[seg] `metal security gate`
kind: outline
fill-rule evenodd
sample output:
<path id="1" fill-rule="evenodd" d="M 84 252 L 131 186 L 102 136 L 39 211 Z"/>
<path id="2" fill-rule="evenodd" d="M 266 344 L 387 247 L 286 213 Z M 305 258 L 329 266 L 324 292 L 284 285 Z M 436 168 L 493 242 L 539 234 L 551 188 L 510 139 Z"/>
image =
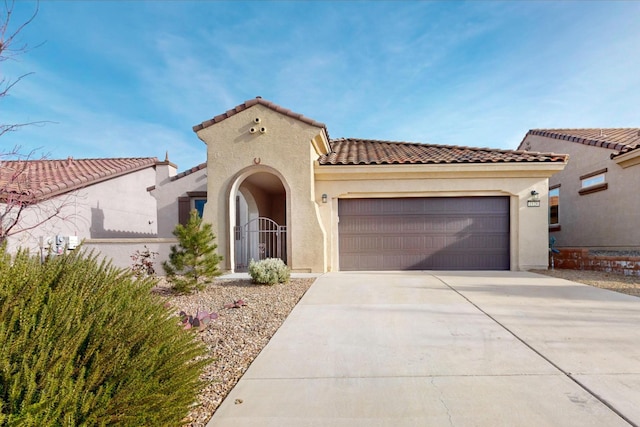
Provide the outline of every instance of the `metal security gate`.
<path id="1" fill-rule="evenodd" d="M 435 197 L 428 198 L 352 199 L 339 200 L 339 270 L 508 270 L 510 266 L 510 236 L 509 197 Z"/>
<path id="2" fill-rule="evenodd" d="M 258 217 L 241 226 L 234 227 L 235 241 L 235 271 L 246 271 L 251 260 L 260 260 L 268 258 L 281 258 L 286 264 L 286 226 L 281 226 L 271 219 L 264 217 Z"/>

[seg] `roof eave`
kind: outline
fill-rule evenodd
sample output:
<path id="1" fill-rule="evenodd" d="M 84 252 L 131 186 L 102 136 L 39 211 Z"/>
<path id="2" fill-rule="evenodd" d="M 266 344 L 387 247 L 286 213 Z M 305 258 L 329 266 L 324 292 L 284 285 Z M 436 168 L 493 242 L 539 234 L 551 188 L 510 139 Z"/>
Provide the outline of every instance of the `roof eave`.
<path id="1" fill-rule="evenodd" d="M 256 105 L 261 105 L 281 114 L 288 116 L 307 124 L 324 129 L 324 132 L 328 135 L 326 125 L 280 106 L 270 101 L 268 101 L 260 97 L 255 98 L 247 101 L 223 113 L 192 127 L 193 131 L 202 139 L 199 134 L 200 131 L 221 122 L 230 117 L 248 109 Z"/>
<path id="2" fill-rule="evenodd" d="M 519 149 L 525 141 L 527 136 L 538 136 L 558 140 L 581 144 L 583 145 L 603 148 L 618 151 L 622 150 L 628 147 L 628 145 L 620 142 L 608 141 L 604 139 L 597 139 L 565 133 L 551 129 L 533 129 L 528 131 L 520 145 Z"/>
<path id="3" fill-rule="evenodd" d="M 322 165 L 315 161 L 314 166 L 314 173 L 317 180 L 358 180 L 395 178 L 400 176 L 410 178 L 449 178 L 453 177 L 462 178 L 480 178 L 549 177 L 565 168 L 567 161 L 545 162 L 519 162 L 473 163 L 421 164 L 392 164 L 370 165 Z"/>
<path id="4" fill-rule="evenodd" d="M 623 168 L 627 168 L 636 165 L 640 164 L 640 147 L 639 147 L 632 150 L 622 154 L 612 154 L 611 157 L 617 164 Z"/>
<path id="5" fill-rule="evenodd" d="M 331 152 L 331 148 L 330 143 L 326 129 L 322 129 L 320 133 L 315 136 L 311 141 L 313 147 L 317 155 L 320 156 L 326 155 Z"/>

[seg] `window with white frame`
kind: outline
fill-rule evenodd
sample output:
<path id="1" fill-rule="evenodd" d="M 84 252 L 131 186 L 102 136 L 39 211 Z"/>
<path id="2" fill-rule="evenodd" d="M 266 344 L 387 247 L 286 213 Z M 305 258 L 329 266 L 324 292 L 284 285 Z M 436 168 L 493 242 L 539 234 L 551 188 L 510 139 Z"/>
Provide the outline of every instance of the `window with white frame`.
<path id="1" fill-rule="evenodd" d="M 585 178 L 581 180 L 581 188 L 585 188 L 604 183 L 605 181 L 605 175 L 606 174 L 602 173 L 591 177 Z"/>
<path id="2" fill-rule="evenodd" d="M 608 183 L 606 182 L 606 178 L 607 168 L 596 171 L 580 176 L 581 186 L 579 193 L 580 195 L 584 195 L 605 190 L 608 188 Z"/>

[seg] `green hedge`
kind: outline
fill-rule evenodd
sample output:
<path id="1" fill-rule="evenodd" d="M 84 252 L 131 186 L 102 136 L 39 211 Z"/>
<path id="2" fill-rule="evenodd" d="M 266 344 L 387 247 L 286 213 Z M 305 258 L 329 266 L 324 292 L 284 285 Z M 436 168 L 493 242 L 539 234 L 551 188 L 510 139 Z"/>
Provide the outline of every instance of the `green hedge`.
<path id="1" fill-rule="evenodd" d="M 205 362 L 203 346 L 195 341 L 193 335 L 181 330 L 177 320 L 150 291 L 155 283 L 153 279 L 136 279 L 130 271 L 118 269 L 90 254 L 75 253 L 53 257 L 41 266 L 38 259 L 20 251 L 13 259 L 0 248 L 0 426 L 97 426 L 106 425 L 139 426 L 179 425 L 196 399 L 200 384 L 198 377 Z"/>

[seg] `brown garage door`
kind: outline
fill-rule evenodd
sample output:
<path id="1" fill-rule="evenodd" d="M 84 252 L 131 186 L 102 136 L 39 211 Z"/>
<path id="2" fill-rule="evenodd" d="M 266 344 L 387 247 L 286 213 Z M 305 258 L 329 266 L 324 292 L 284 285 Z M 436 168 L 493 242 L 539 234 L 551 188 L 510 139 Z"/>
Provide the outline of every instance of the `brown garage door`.
<path id="1" fill-rule="evenodd" d="M 505 270 L 510 268 L 509 247 L 509 197 L 451 197 L 443 198 L 339 199 L 339 237 L 340 271 L 366 270 Z"/>

